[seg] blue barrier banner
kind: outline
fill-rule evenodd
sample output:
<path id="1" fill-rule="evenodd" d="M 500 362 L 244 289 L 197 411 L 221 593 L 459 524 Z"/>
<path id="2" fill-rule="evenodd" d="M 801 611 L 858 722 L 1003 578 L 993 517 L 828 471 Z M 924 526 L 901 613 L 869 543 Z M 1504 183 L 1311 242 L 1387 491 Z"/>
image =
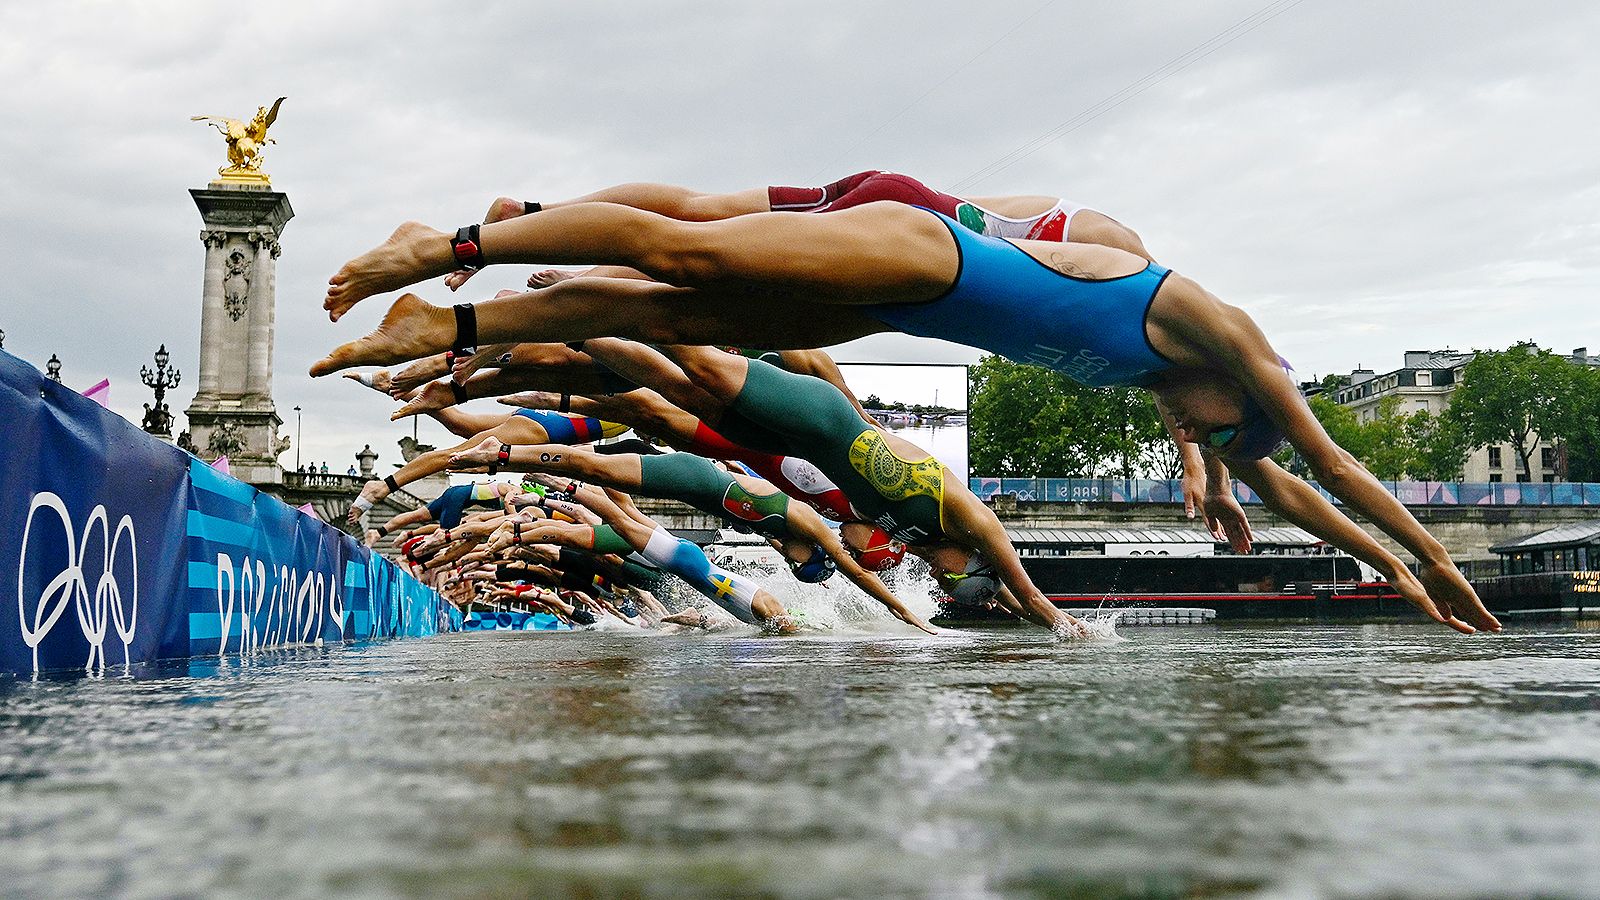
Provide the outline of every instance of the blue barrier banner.
<path id="1" fill-rule="evenodd" d="M 974 477 L 969 479 L 970 489 L 986 502 L 996 496 L 1010 496 L 1020 501 L 1083 503 L 1182 503 L 1181 481 L 1160 479 L 1006 478 Z M 1573 506 L 1600 505 L 1600 483 L 1493 483 L 1384 481 L 1379 483 L 1404 504 L 1417 506 L 1428 505 Z M 1235 494 L 1242 504 L 1259 504 L 1261 499 L 1243 483 L 1235 482 Z M 1341 501 L 1313 483 L 1324 498 L 1338 505 Z"/>
<path id="2" fill-rule="evenodd" d="M 429 589 L 340 531 L 198 461 L 0 351 L 0 570 L 16 591 L 15 602 L 0 602 L 0 671 L 92 670 L 162 659 L 247 652 L 301 645 L 429 634 L 458 627 L 461 616 Z"/>

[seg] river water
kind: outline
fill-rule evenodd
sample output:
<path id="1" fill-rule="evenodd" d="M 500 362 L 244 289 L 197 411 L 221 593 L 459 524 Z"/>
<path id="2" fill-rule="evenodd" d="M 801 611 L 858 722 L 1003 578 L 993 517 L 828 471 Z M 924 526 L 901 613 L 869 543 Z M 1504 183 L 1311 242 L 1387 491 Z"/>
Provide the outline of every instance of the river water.
<path id="1" fill-rule="evenodd" d="M 1569 626 L 1529 627 L 1470 640 L 1426 625 L 1330 627 L 1246 626 L 1122 630 L 1127 641 L 1060 645 L 1036 630 L 1006 629 L 921 638 L 870 629 L 790 639 L 736 633 L 673 637 L 610 633 L 462 635 L 186 664 L 119 678 L 0 682 L 0 895 L 394 895 L 777 896 L 1401 896 L 1600 896 L 1600 633 Z"/>

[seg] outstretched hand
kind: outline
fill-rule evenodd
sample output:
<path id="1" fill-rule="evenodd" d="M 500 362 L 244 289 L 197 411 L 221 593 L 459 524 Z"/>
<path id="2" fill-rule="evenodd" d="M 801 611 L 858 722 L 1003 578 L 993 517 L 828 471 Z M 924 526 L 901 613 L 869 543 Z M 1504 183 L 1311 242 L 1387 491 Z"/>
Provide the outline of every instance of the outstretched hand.
<path id="1" fill-rule="evenodd" d="M 1389 585 L 1406 600 L 1414 605 L 1427 617 L 1464 634 L 1472 634 L 1477 631 L 1472 625 L 1455 616 L 1453 610 L 1448 604 L 1437 602 L 1430 592 L 1419 579 L 1408 570 L 1403 569 L 1389 578 Z"/>
<path id="2" fill-rule="evenodd" d="M 1226 540 L 1235 553 L 1251 553 L 1253 535 L 1244 509 L 1231 493 L 1206 493 L 1200 501 L 1201 511 L 1208 529 L 1212 536 L 1219 541 Z"/>
<path id="3" fill-rule="evenodd" d="M 1471 585 L 1454 565 L 1424 566 L 1419 579 L 1446 623 L 1462 631 L 1457 622 L 1470 625 L 1467 634 L 1473 629 L 1497 632 L 1503 629 L 1498 619 L 1487 610 Z"/>

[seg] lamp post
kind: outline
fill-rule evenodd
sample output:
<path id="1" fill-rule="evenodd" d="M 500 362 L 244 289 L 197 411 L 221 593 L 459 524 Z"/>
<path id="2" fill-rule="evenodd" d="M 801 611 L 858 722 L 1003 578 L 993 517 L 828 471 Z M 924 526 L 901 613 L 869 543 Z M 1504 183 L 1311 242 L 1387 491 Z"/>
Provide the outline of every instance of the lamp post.
<path id="1" fill-rule="evenodd" d="M 171 437 L 172 416 L 164 401 L 165 392 L 178 386 L 181 380 L 181 373 L 175 368 L 169 368 L 170 356 L 163 343 L 154 355 L 156 366 L 154 371 L 142 366 L 140 372 L 142 382 L 155 391 L 155 405 L 147 405 L 142 427 L 147 433 L 163 437 Z"/>
<path id="2" fill-rule="evenodd" d="M 63 365 L 55 353 L 46 363 L 47 377 L 57 383 L 63 383 L 59 373 Z"/>
<path id="3" fill-rule="evenodd" d="M 295 443 L 297 471 L 301 470 L 301 453 L 302 435 L 301 420 L 302 408 L 298 405 L 292 408 L 296 415 L 297 430 Z"/>
<path id="4" fill-rule="evenodd" d="M 4 328 L 0 328 L 0 349 L 3 349 L 5 334 Z"/>

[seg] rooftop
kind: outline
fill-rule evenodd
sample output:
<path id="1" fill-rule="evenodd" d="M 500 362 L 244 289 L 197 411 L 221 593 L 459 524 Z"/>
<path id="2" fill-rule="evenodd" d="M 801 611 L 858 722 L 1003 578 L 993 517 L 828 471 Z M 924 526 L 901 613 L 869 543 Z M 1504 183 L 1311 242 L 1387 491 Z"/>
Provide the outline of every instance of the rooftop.
<path id="1" fill-rule="evenodd" d="M 1580 546 L 1600 541 L 1600 520 L 1587 522 L 1566 524 L 1513 539 L 1490 547 L 1490 551 L 1499 554 L 1508 554 L 1519 551 L 1553 549 Z"/>

